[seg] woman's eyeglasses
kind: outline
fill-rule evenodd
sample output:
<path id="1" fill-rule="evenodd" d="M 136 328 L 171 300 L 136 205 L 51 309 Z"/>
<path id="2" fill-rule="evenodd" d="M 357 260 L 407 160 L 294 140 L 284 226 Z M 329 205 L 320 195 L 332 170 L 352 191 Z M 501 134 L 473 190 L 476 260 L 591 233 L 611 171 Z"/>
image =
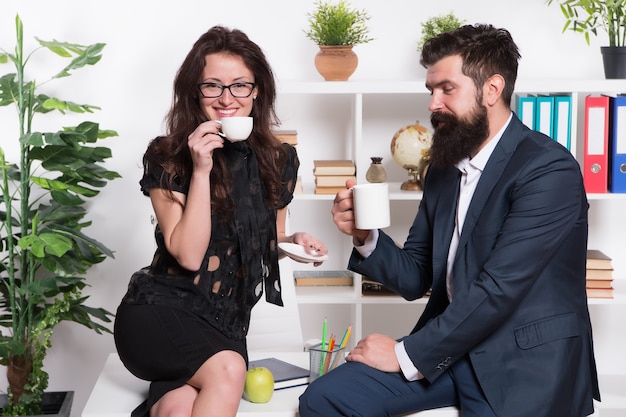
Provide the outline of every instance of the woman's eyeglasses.
<path id="1" fill-rule="evenodd" d="M 223 85 L 214 82 L 198 83 L 198 87 L 202 96 L 206 98 L 217 98 L 221 96 L 226 88 L 228 89 L 231 95 L 236 98 L 246 98 L 251 95 L 256 85 L 255 83 L 247 82 L 239 82 L 228 85 Z"/>

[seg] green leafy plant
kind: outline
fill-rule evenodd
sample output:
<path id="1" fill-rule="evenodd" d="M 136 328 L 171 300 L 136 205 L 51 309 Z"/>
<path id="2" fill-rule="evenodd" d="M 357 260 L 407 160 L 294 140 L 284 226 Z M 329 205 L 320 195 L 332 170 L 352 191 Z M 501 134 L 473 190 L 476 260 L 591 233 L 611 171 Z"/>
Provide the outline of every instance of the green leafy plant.
<path id="1" fill-rule="evenodd" d="M 367 43 L 373 40 L 369 35 L 369 30 L 367 26 L 367 21 L 371 18 L 365 10 L 352 8 L 346 1 L 341 0 L 336 4 L 319 1 L 315 3 L 317 9 L 312 13 L 308 13 L 309 30 L 305 31 L 307 37 L 318 45 L 328 46 L 337 45 L 352 46 Z"/>
<path id="2" fill-rule="evenodd" d="M 442 15 L 431 17 L 421 24 L 421 37 L 419 41 L 417 49 L 422 50 L 424 43 L 428 40 L 442 33 L 456 29 L 465 23 L 465 20 L 461 20 L 455 16 L 451 11 L 450 13 Z"/>
<path id="3" fill-rule="evenodd" d="M 96 196 L 108 181 L 120 177 L 118 173 L 106 169 L 99 164 L 112 156 L 110 148 L 95 146 L 98 140 L 117 135 L 114 131 L 100 130 L 98 124 L 88 121 L 53 132 L 39 132 L 32 129 L 35 116 L 57 111 L 61 113 L 91 113 L 99 107 L 62 100 L 38 92 L 42 84 L 26 79 L 25 69 L 34 52 L 45 50 L 72 61 L 45 82 L 70 76 L 72 71 L 99 62 L 104 45 L 100 43 L 87 46 L 63 42 L 36 40 L 40 46 L 26 56 L 23 50 L 23 23 L 16 15 L 16 43 L 13 53 L 0 48 L 0 64 L 12 63 L 16 71 L 0 76 L 0 106 L 16 106 L 19 129 L 19 163 L 8 163 L 4 149 L 0 147 L 0 269 L 0 328 L 6 329 L 0 336 L 0 364 L 7 366 L 9 405 L 2 410 L 4 415 L 22 415 L 41 414 L 41 398 L 48 385 L 48 375 L 42 367 L 54 326 L 63 321 L 74 321 L 99 333 L 111 331 L 104 324 L 111 322 L 112 314 L 105 309 L 89 307 L 85 303 L 88 297 L 81 294 L 86 285 L 83 275 L 92 266 L 114 255 L 106 246 L 82 233 L 92 222 L 85 219 L 88 199 Z M 11 139 L 3 138 L 0 143 L 5 144 Z"/>
<path id="4" fill-rule="evenodd" d="M 608 36 L 609 46 L 614 47 L 621 47 L 626 46 L 626 0 L 548 0 L 546 4 L 558 3 L 562 13 L 566 20 L 565 24 L 563 28 L 563 32 L 569 30 L 583 34 L 587 44 L 590 45 L 590 35 L 598 36 L 598 30 L 604 31 Z"/>

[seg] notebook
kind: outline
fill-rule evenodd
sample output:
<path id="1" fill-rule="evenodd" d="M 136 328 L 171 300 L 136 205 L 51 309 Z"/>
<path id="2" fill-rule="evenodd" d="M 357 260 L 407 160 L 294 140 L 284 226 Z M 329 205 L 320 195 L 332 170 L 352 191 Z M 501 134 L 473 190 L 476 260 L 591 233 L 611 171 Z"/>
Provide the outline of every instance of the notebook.
<path id="1" fill-rule="evenodd" d="M 274 377 L 274 389 L 277 390 L 309 384 L 309 370 L 292 364 L 276 358 L 272 357 L 251 361 L 249 363 L 248 370 L 257 367 L 266 367 L 271 371 Z"/>

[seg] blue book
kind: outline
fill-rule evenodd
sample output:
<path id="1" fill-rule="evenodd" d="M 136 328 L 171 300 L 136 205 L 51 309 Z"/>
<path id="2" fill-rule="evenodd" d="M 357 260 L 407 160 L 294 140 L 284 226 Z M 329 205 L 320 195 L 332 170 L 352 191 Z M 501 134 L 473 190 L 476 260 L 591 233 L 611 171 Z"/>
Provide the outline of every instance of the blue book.
<path id="1" fill-rule="evenodd" d="M 310 371 L 306 369 L 273 357 L 249 361 L 248 369 L 264 367 L 270 370 L 274 378 L 274 389 L 278 390 L 308 384 L 309 382 Z"/>

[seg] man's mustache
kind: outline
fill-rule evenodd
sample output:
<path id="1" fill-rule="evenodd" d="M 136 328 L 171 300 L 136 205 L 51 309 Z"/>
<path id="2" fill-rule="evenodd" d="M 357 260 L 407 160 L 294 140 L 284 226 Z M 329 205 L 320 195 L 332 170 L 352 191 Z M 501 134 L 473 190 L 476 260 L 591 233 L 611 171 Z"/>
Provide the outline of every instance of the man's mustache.
<path id="1" fill-rule="evenodd" d="M 431 115 L 431 124 L 434 129 L 437 129 L 438 126 L 442 124 L 446 124 L 455 123 L 457 122 L 457 118 L 453 115 L 448 113 L 440 112 L 433 112 Z"/>

